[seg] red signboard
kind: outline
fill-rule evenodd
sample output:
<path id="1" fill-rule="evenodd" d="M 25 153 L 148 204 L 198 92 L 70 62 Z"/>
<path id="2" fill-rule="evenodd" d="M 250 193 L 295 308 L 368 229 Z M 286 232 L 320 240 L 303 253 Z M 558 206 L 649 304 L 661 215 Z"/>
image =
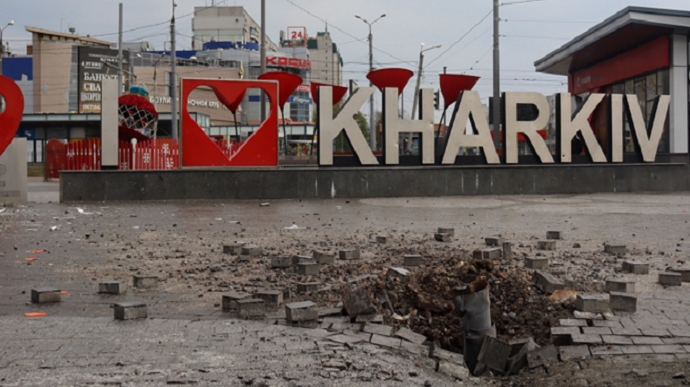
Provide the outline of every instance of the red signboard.
<path id="1" fill-rule="evenodd" d="M 278 57 L 266 57 L 266 66 L 283 67 L 289 67 L 307 69 L 311 69 L 311 60 L 305 60 L 296 58 Z"/>
<path id="2" fill-rule="evenodd" d="M 588 68 L 573 73 L 569 78 L 569 91 L 574 94 L 578 94 L 594 90 L 601 87 L 610 85 L 623 80 L 635 77 L 657 69 L 668 67 L 670 62 L 669 45 L 670 44 L 668 36 L 664 36 L 653 41 L 627 52 Z"/>

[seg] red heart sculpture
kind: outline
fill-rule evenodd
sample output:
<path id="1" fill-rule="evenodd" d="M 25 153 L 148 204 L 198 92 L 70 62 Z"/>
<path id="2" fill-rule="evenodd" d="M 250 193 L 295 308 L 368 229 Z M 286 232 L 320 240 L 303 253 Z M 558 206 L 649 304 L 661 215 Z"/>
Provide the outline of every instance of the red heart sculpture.
<path id="1" fill-rule="evenodd" d="M 5 108 L 4 112 L 0 113 L 0 155 L 2 155 L 15 136 L 21 122 L 24 108 L 24 98 L 20 88 L 13 80 L 7 77 L 0 75 L 0 96 L 4 97 L 5 101 Z"/>
<path id="2" fill-rule="evenodd" d="M 278 166 L 278 116 L 277 112 L 278 86 L 277 81 L 199 79 L 182 79 L 181 105 L 182 133 L 181 139 L 182 147 L 182 166 L 187 167 L 218 166 Z M 228 158 L 196 122 L 189 113 L 187 102 L 192 91 L 197 88 L 203 86 L 210 87 L 218 97 L 220 102 L 230 109 L 231 105 L 230 101 L 236 101 L 250 88 L 259 88 L 264 90 L 270 102 L 270 108 L 266 119 L 257 130 L 241 145 L 236 154 Z"/>

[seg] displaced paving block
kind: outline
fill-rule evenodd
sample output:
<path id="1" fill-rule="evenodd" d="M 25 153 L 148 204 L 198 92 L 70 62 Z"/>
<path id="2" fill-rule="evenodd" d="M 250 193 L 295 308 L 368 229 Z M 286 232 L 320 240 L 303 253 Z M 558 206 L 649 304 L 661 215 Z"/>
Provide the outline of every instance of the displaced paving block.
<path id="1" fill-rule="evenodd" d="M 244 245 L 242 248 L 242 252 L 241 250 L 242 255 L 251 256 L 259 256 L 263 254 L 263 248 L 256 245 Z"/>
<path id="2" fill-rule="evenodd" d="M 114 304 L 114 318 L 119 320 L 142 319 L 147 318 L 147 307 L 145 303 L 139 302 L 123 302 Z"/>
<path id="3" fill-rule="evenodd" d="M 283 301 L 283 291 L 277 290 L 262 290 L 257 292 L 253 296 L 264 301 L 266 307 L 273 308 L 278 308 Z"/>
<path id="4" fill-rule="evenodd" d="M 573 345 L 594 344 L 602 344 L 602 339 L 600 335 L 590 334 L 572 334 L 571 337 L 571 341 Z"/>
<path id="5" fill-rule="evenodd" d="M 552 327 L 550 331 L 550 340 L 552 344 L 557 346 L 570 345 L 571 335 L 576 334 L 581 334 L 580 327 L 574 326 L 569 327 Z"/>
<path id="6" fill-rule="evenodd" d="M 305 282 L 301 283 L 297 283 L 297 292 L 301 294 L 313 292 L 317 291 L 319 286 L 320 286 L 320 282 Z"/>
<path id="7" fill-rule="evenodd" d="M 320 270 L 320 265 L 316 263 L 300 263 L 298 264 L 297 265 L 297 274 L 306 276 L 313 275 L 318 275 Z"/>
<path id="8" fill-rule="evenodd" d="M 289 322 L 300 322 L 316 320 L 318 319 L 319 315 L 316 304 L 311 301 L 302 301 L 304 302 L 290 303 L 285 305 L 286 313 L 286 317 Z"/>
<path id="9" fill-rule="evenodd" d="M 158 284 L 158 276 L 139 276 L 135 275 L 133 278 L 133 284 L 135 288 L 140 289 L 147 289 L 156 288 Z"/>
<path id="10" fill-rule="evenodd" d="M 609 299 L 607 294 L 594 294 L 592 295 L 577 295 L 576 297 L 575 308 L 580 311 L 584 312 L 601 313 L 607 312 L 609 309 Z"/>
<path id="11" fill-rule="evenodd" d="M 616 255 L 623 255 L 627 253 L 627 247 L 626 245 L 618 244 L 605 244 L 604 248 L 604 252 L 609 254 Z"/>
<path id="12" fill-rule="evenodd" d="M 537 244 L 537 248 L 538 250 L 542 250 L 549 251 L 556 250 L 556 241 L 552 240 L 547 240 L 543 241 L 538 241 Z"/>
<path id="13" fill-rule="evenodd" d="M 584 327 L 588 326 L 588 324 L 586 320 L 574 319 L 560 319 L 559 321 L 559 325 L 565 327 L 573 326 L 578 327 Z"/>
<path id="14" fill-rule="evenodd" d="M 658 272 L 658 283 L 665 286 L 682 286 L 682 276 L 680 273 L 668 272 Z"/>
<path id="15" fill-rule="evenodd" d="M 684 282 L 690 282 L 690 269 L 688 268 L 667 268 L 667 271 L 673 272 L 681 274 L 681 281 Z"/>
<path id="16" fill-rule="evenodd" d="M 529 257 L 525 257 L 524 263 L 524 267 L 526 268 L 537 269 L 543 269 L 548 267 L 549 263 L 549 262 L 548 258 L 539 257 L 533 258 Z"/>
<path id="17" fill-rule="evenodd" d="M 233 255 L 241 255 L 242 253 L 242 248 L 244 245 L 244 243 L 235 243 L 233 244 L 223 245 L 223 253 Z"/>
<path id="18" fill-rule="evenodd" d="M 634 293 L 634 288 L 635 282 L 621 279 L 614 279 L 608 280 L 607 278 L 605 286 L 605 291 L 609 292 L 623 292 Z"/>
<path id="19" fill-rule="evenodd" d="M 527 362 L 530 369 L 550 364 L 558 360 L 558 351 L 554 345 L 549 345 L 527 352 Z"/>
<path id="20" fill-rule="evenodd" d="M 274 268 L 288 268 L 292 266 L 292 262 L 291 258 L 285 257 L 272 257 L 271 260 L 271 267 Z"/>
<path id="21" fill-rule="evenodd" d="M 490 247 L 498 247 L 502 246 L 503 242 L 504 242 L 503 238 L 499 237 L 489 237 L 485 238 L 485 244 Z"/>
<path id="22" fill-rule="evenodd" d="M 449 234 L 443 233 L 435 233 L 434 236 L 435 240 L 441 242 L 449 242 L 451 241 L 451 237 Z"/>
<path id="23" fill-rule="evenodd" d="M 349 260 L 360 259 L 360 250 L 358 249 L 351 249 L 349 250 L 341 250 L 339 253 L 339 258 L 342 260 Z"/>
<path id="24" fill-rule="evenodd" d="M 374 344 L 391 348 L 400 348 L 402 340 L 399 338 L 390 337 L 373 334 L 370 341 L 373 345 Z"/>
<path id="25" fill-rule="evenodd" d="M 293 255 L 292 258 L 292 263 L 293 265 L 297 265 L 301 263 L 316 263 L 315 259 L 309 256 L 301 255 Z"/>
<path id="26" fill-rule="evenodd" d="M 547 231 L 546 235 L 546 239 L 551 240 L 559 240 L 563 239 L 563 235 L 561 231 Z"/>
<path id="27" fill-rule="evenodd" d="M 362 331 L 366 333 L 377 334 L 377 335 L 386 336 L 386 337 L 391 336 L 392 331 L 392 327 L 387 325 L 373 324 L 366 324 L 362 327 Z"/>
<path id="28" fill-rule="evenodd" d="M 437 231 L 437 233 L 443 234 L 447 234 L 451 237 L 455 237 L 454 236 L 455 229 L 453 228 L 439 227 Z"/>
<path id="29" fill-rule="evenodd" d="M 497 338 L 489 336 L 485 336 L 481 349 L 477 358 L 478 362 L 482 363 L 490 370 L 496 374 L 502 375 L 505 373 L 509 358 L 513 347 L 508 343 Z"/>
<path id="30" fill-rule="evenodd" d="M 532 338 L 528 338 L 526 342 L 524 342 L 517 352 L 509 358 L 507 370 L 506 375 L 516 375 L 524 368 L 528 365 L 527 354 L 541 347 L 535 343 Z M 513 347 L 513 351 L 515 350 L 515 346 L 511 341 L 511 346 Z"/>
<path id="31" fill-rule="evenodd" d="M 392 267 L 388 269 L 387 274 L 387 278 L 391 279 L 392 278 L 397 278 L 402 279 L 406 277 L 410 274 L 410 271 L 406 269 L 397 267 Z"/>
<path id="32" fill-rule="evenodd" d="M 482 259 L 495 260 L 500 259 L 502 255 L 502 248 L 498 247 L 494 248 L 483 249 L 482 252 Z"/>
<path id="33" fill-rule="evenodd" d="M 51 287 L 43 287 L 39 288 L 31 289 L 31 302 L 36 303 L 52 303 L 61 301 L 61 290 L 57 288 Z"/>
<path id="34" fill-rule="evenodd" d="M 468 380 L 470 377 L 470 373 L 468 369 L 464 365 L 450 362 L 441 361 L 437 363 L 436 371 L 442 374 L 453 378 L 459 380 Z"/>
<path id="35" fill-rule="evenodd" d="M 426 336 L 416 333 L 409 329 L 410 328 L 402 327 L 396 332 L 395 336 L 399 337 L 407 341 L 417 344 L 421 345 L 427 340 Z"/>
<path id="36" fill-rule="evenodd" d="M 559 348 L 560 356 L 561 361 L 580 360 L 584 360 L 591 356 L 588 345 L 577 345 L 575 346 L 563 346 Z"/>
<path id="37" fill-rule="evenodd" d="M 383 315 L 377 314 L 375 315 L 360 315 L 356 317 L 355 322 L 358 323 L 379 324 L 383 324 L 384 320 L 383 319 Z"/>
<path id="38" fill-rule="evenodd" d="M 359 315 L 373 314 L 375 311 L 370 294 L 365 287 L 361 287 L 355 290 L 349 291 L 344 295 L 342 301 L 345 309 L 350 317 L 355 317 Z"/>
<path id="39" fill-rule="evenodd" d="M 649 264 L 635 261 L 624 261 L 622 265 L 622 270 L 625 272 L 635 274 L 649 274 Z"/>
<path id="40" fill-rule="evenodd" d="M 380 236 L 376 236 L 376 242 L 380 244 L 387 244 L 389 239 L 389 237 L 384 235 L 378 235 Z"/>
<path id="41" fill-rule="evenodd" d="M 552 275 L 548 273 L 538 270 L 536 270 L 533 277 L 536 285 L 539 288 L 545 293 L 550 294 L 557 290 L 562 290 L 566 287 L 563 282 Z"/>
<path id="42" fill-rule="evenodd" d="M 260 299 L 250 298 L 245 298 L 237 301 L 238 309 L 238 313 L 241 318 L 246 319 L 263 319 L 265 316 L 265 305 L 264 301 Z"/>
<path id="43" fill-rule="evenodd" d="M 292 290 L 290 286 L 286 286 L 283 290 L 283 299 L 285 300 L 289 300 L 293 298 L 293 294 Z"/>
<path id="44" fill-rule="evenodd" d="M 401 343 L 401 348 L 409 353 L 410 353 L 414 355 L 420 355 L 427 356 L 429 350 L 427 346 L 417 344 L 403 340 Z"/>
<path id="45" fill-rule="evenodd" d="M 503 242 L 503 246 L 502 257 L 505 260 L 512 260 L 512 243 L 510 242 Z"/>
<path id="46" fill-rule="evenodd" d="M 104 294 L 111 294 L 118 295 L 126 293 L 127 289 L 127 283 L 124 281 L 105 281 L 100 283 L 99 284 L 99 288 L 98 292 Z"/>
<path id="47" fill-rule="evenodd" d="M 403 265 L 406 266 L 421 266 L 422 262 L 422 258 L 421 255 L 405 255 L 404 257 L 404 261 Z"/>
<path id="48" fill-rule="evenodd" d="M 430 345 L 429 357 L 435 359 L 442 361 L 451 362 L 460 364 L 464 364 L 464 358 L 463 354 L 457 353 L 442 349 L 438 343 Z"/>
<path id="49" fill-rule="evenodd" d="M 330 265 L 334 264 L 335 258 L 334 254 L 323 252 L 318 251 L 314 251 L 313 254 L 313 259 L 314 259 L 316 263 L 323 265 Z"/>
<path id="50" fill-rule="evenodd" d="M 508 341 L 512 348 L 511 353 L 511 357 L 518 353 L 524 346 L 526 344 L 530 342 L 530 341 L 534 341 L 532 337 L 524 337 L 522 338 L 518 338 Z"/>
<path id="51" fill-rule="evenodd" d="M 244 299 L 252 298 L 249 293 L 244 293 L 234 293 L 222 296 L 222 310 L 236 310 L 238 307 L 237 301 Z"/>

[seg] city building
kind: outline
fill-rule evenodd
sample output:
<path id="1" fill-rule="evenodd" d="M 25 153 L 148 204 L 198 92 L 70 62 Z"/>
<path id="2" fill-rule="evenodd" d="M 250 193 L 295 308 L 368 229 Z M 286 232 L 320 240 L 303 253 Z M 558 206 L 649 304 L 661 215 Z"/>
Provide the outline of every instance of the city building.
<path id="1" fill-rule="evenodd" d="M 638 98 L 642 113 L 647 123 L 651 119 L 656 96 L 671 95 L 671 104 L 668 120 L 658 149 L 660 161 L 676 161 L 687 163 L 689 144 L 688 73 L 690 22 L 690 11 L 636 7 L 627 7 L 534 63 L 538 72 L 568 76 L 568 90 L 580 103 L 591 93 L 635 94 Z M 609 148 L 608 129 L 608 104 L 600 104 L 590 121 L 603 150 Z M 624 114 L 625 150 L 627 159 L 634 158 L 635 146 L 628 117 Z"/>
<path id="2" fill-rule="evenodd" d="M 246 11 L 242 6 L 231 6 L 225 7 L 213 6 L 211 7 L 195 7 L 192 25 L 193 36 L 192 47 L 193 50 L 203 50 L 206 43 L 221 42 L 232 42 L 243 46 L 248 45 L 258 50 L 261 37 L 261 27 Z M 278 46 L 266 35 L 266 45 L 267 51 L 277 51 Z"/>
<path id="3" fill-rule="evenodd" d="M 307 45 L 312 63 L 311 80 L 314 82 L 336 85 L 343 85 L 343 61 L 339 51 L 338 52 L 337 44 L 332 41 L 330 34 L 327 30 L 326 32 L 318 32 L 316 37 L 312 37 L 308 38 Z"/>

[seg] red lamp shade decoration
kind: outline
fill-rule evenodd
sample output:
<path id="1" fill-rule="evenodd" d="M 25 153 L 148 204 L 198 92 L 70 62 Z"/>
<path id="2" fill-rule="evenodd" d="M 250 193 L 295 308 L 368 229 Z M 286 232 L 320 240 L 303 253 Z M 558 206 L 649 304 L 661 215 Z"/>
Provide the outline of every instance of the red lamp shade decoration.
<path id="1" fill-rule="evenodd" d="M 318 104 L 318 88 L 324 86 L 328 86 L 332 87 L 333 104 L 338 104 L 346 94 L 348 90 L 346 87 L 342 86 L 326 84 L 316 82 L 312 82 L 310 88 L 311 95 L 313 100 L 315 104 Z"/>
<path id="2" fill-rule="evenodd" d="M 398 94 L 402 94 L 402 92 L 405 87 L 414 74 L 411 70 L 399 68 L 389 68 L 385 69 L 381 69 L 372 71 L 367 74 L 367 78 L 381 91 L 386 88 L 398 88 Z"/>
<path id="3" fill-rule="evenodd" d="M 467 75 L 455 74 L 440 74 L 440 88 L 443 95 L 445 108 L 457 101 L 462 91 L 471 90 L 475 85 L 479 79 L 479 77 Z"/>
<path id="4" fill-rule="evenodd" d="M 268 72 L 263 74 L 258 77 L 259 80 L 274 80 L 278 82 L 279 88 L 279 96 L 278 101 L 279 105 L 282 109 L 292 93 L 302 84 L 302 79 L 300 76 L 286 72 L 278 71 L 273 72 Z"/>

